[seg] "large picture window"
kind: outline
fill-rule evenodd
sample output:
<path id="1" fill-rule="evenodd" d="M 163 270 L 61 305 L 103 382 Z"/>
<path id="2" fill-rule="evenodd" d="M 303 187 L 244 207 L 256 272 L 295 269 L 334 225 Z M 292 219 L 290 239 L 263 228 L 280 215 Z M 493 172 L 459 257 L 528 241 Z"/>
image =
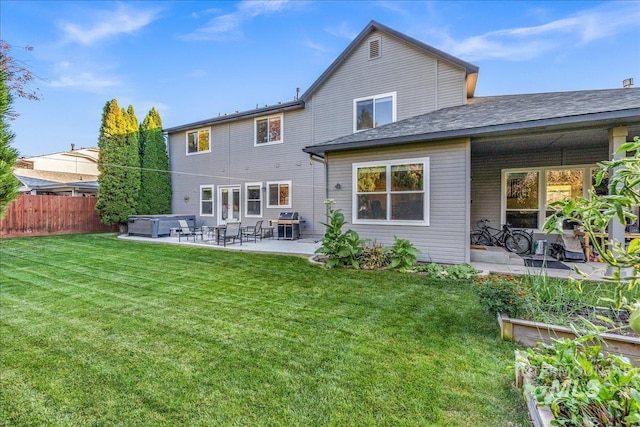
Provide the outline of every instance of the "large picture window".
<path id="1" fill-rule="evenodd" d="M 354 99 L 354 132 L 373 128 L 396 121 L 396 92 L 364 98 Z"/>
<path id="2" fill-rule="evenodd" d="M 268 207 L 285 208 L 291 208 L 291 181 L 281 181 L 277 182 L 267 182 L 267 189 L 268 199 L 267 203 Z"/>
<path id="3" fill-rule="evenodd" d="M 261 118 L 255 120 L 255 146 L 283 143 L 283 114 L 274 116 Z"/>
<path id="4" fill-rule="evenodd" d="M 200 216 L 213 216 L 214 214 L 213 205 L 214 201 L 213 197 L 214 193 L 214 185 L 200 185 Z"/>
<path id="5" fill-rule="evenodd" d="M 601 193 L 602 188 L 594 189 L 593 166 L 572 166 L 570 167 L 546 167 L 529 169 L 509 170 L 503 170 L 503 192 L 504 214 L 503 222 L 510 224 L 516 228 L 541 229 L 545 219 L 553 212 L 547 207 L 553 202 L 563 200 L 575 200 L 579 197 L 587 197 L 589 188 Z M 565 224 L 565 227 L 570 228 L 572 224 Z"/>
<path id="6" fill-rule="evenodd" d="M 245 217 L 262 217 L 262 213 L 261 209 L 262 205 L 262 199 L 261 195 L 262 183 L 247 183 L 245 186 L 245 194 L 246 206 Z"/>
<path id="7" fill-rule="evenodd" d="M 429 158 L 417 158 L 390 161 L 359 163 L 353 164 L 353 187 L 355 191 L 353 199 L 353 213 L 354 223 L 388 223 L 428 225 L 429 219 L 428 212 L 429 192 Z"/>
<path id="8" fill-rule="evenodd" d="M 194 154 L 211 151 L 210 144 L 210 129 L 206 128 L 193 131 L 188 131 L 186 134 L 186 144 L 187 154 Z"/>

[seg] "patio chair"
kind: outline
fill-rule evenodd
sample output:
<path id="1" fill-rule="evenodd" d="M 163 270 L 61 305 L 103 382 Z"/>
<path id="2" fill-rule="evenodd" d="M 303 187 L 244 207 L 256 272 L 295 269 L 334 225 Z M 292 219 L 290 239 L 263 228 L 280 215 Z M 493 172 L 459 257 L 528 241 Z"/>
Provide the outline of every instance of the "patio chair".
<path id="1" fill-rule="evenodd" d="M 220 230 L 219 240 L 222 240 L 224 246 L 226 247 L 227 242 L 235 243 L 236 240 L 239 240 L 242 246 L 242 231 L 240 222 L 229 222 L 224 229 Z M 220 243 L 218 240 L 218 244 Z"/>
<path id="2" fill-rule="evenodd" d="M 557 241 L 550 244 L 550 255 L 561 261 L 578 262 L 588 262 L 585 252 L 583 245 L 578 236 L 576 236 L 571 232 L 566 232 L 557 237 Z"/>
<path id="3" fill-rule="evenodd" d="M 263 220 L 258 220 L 254 226 L 248 226 L 242 231 L 242 235 L 246 242 L 249 238 L 253 238 L 256 244 L 258 236 L 262 241 L 262 235 L 263 231 L 262 228 Z"/>
<path id="4" fill-rule="evenodd" d="M 192 236 L 195 242 L 198 236 L 203 240 L 203 232 L 199 229 L 195 228 L 192 230 L 189 226 L 186 220 L 178 220 L 180 228 L 176 231 L 178 231 L 179 242 L 181 241 L 181 237 L 186 237 L 188 242 L 189 237 Z"/>

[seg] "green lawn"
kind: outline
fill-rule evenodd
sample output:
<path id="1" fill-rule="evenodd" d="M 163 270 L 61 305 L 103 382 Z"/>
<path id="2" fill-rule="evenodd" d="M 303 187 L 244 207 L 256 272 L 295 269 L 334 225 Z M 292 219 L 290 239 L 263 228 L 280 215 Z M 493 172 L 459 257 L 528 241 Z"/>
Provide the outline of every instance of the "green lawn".
<path id="1" fill-rule="evenodd" d="M 513 345 L 500 341 L 496 320 L 482 312 L 468 283 L 429 280 L 422 276 L 383 271 L 323 270 L 301 257 L 242 253 L 203 248 L 122 241 L 111 235 L 80 235 L 0 240 L 0 426 L 151 426 L 488 426 L 527 425 L 525 407 L 518 390 L 513 389 Z"/>

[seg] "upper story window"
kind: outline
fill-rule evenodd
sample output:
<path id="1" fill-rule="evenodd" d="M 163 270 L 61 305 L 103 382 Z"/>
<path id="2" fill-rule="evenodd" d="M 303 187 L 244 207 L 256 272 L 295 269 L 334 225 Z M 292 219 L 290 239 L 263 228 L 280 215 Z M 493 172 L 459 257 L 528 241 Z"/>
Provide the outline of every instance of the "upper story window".
<path id="1" fill-rule="evenodd" d="M 353 187 L 355 191 L 353 199 L 353 223 L 423 225 L 429 225 L 429 158 L 414 158 L 410 159 L 361 163 L 353 163 Z"/>
<path id="2" fill-rule="evenodd" d="M 211 152 L 210 143 L 210 128 L 198 129 L 200 130 L 188 131 L 186 134 L 186 146 L 187 154 L 194 154 L 206 152 Z"/>
<path id="3" fill-rule="evenodd" d="M 281 181 L 277 182 L 267 182 L 268 196 L 267 203 L 268 207 L 291 208 L 291 199 L 290 195 L 291 187 L 291 181 Z"/>
<path id="4" fill-rule="evenodd" d="M 396 121 L 396 92 L 383 94 L 354 100 L 354 132 L 373 128 Z"/>
<path id="5" fill-rule="evenodd" d="M 255 146 L 264 145 L 283 143 L 283 114 L 255 119 Z"/>

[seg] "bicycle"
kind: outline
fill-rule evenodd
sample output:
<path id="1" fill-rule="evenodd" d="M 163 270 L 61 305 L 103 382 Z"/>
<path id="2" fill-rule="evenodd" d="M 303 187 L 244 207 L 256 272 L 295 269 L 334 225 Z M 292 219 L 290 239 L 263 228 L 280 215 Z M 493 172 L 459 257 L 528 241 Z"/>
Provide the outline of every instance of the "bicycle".
<path id="1" fill-rule="evenodd" d="M 487 218 L 477 222 L 478 230 L 471 232 L 471 244 L 476 245 L 489 246 L 494 245 L 499 246 L 503 246 L 511 252 L 518 254 L 524 254 L 530 251 L 532 239 L 530 234 L 521 230 L 512 230 L 509 224 L 503 225 L 501 229 L 491 227 L 486 224 L 490 222 Z"/>

